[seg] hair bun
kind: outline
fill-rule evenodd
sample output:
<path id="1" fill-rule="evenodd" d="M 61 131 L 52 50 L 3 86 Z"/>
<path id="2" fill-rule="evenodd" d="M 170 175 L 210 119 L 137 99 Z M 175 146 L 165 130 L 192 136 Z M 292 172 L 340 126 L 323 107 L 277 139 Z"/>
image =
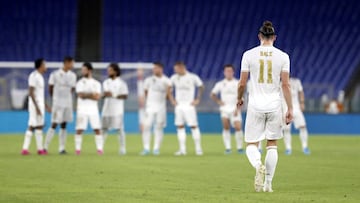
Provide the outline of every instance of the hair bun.
<path id="1" fill-rule="evenodd" d="M 263 26 L 268 27 L 273 27 L 273 25 L 271 21 L 264 21 Z"/>

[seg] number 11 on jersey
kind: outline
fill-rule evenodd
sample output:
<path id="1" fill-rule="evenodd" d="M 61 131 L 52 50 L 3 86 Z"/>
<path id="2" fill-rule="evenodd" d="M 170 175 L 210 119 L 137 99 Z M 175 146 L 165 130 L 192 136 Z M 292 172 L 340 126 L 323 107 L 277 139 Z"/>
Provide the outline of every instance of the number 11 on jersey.
<path id="1" fill-rule="evenodd" d="M 272 76 L 272 61 L 270 60 L 266 60 L 267 72 L 267 83 L 269 83 L 269 84 L 273 83 Z M 265 64 L 265 60 L 261 59 L 259 60 L 260 66 L 260 70 L 258 82 L 260 83 L 264 83 L 264 72 Z"/>

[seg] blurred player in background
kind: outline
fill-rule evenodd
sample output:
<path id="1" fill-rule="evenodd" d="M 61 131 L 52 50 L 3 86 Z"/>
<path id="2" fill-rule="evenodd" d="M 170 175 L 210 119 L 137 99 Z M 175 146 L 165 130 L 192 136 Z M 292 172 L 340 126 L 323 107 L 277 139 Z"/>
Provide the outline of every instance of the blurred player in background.
<path id="1" fill-rule="evenodd" d="M 236 109 L 237 97 L 238 91 L 237 93 L 238 80 L 234 77 L 235 69 L 233 65 L 229 64 L 224 66 L 224 74 L 225 78 L 221 81 L 217 82 L 211 92 L 211 99 L 215 101 L 219 105 L 220 109 L 220 114 L 222 122 L 223 128 L 222 136 L 225 147 L 225 154 L 231 154 L 231 135 L 230 128 L 231 126 L 235 128 L 235 138 L 237 149 L 238 154 L 244 154 L 243 147 L 243 132 L 241 128 L 241 124 L 242 120 L 241 113 L 240 111 Z"/>
<path id="2" fill-rule="evenodd" d="M 203 151 L 201 145 L 201 136 L 200 131 L 198 127 L 198 121 L 197 116 L 196 107 L 200 102 L 204 89 L 203 83 L 200 78 L 196 75 L 187 71 L 186 65 L 182 62 L 176 62 L 174 66 L 175 74 L 171 77 L 172 85 L 174 86 L 175 94 L 175 100 L 171 95 L 170 99 L 172 103 L 175 107 L 175 124 L 177 127 L 177 133 L 179 144 L 179 150 L 174 154 L 177 156 L 186 155 L 186 136 L 185 123 L 191 128 L 192 135 L 195 145 L 195 149 L 196 155 L 203 155 Z M 196 89 L 198 87 L 197 95 L 194 100 Z"/>
<path id="3" fill-rule="evenodd" d="M 140 155 L 146 155 L 150 154 L 151 132 L 151 128 L 153 127 L 154 134 L 154 138 L 153 155 L 160 155 L 160 148 L 162 141 L 164 133 L 164 129 L 166 126 L 166 101 L 168 97 L 171 93 L 171 82 L 169 78 L 163 74 L 163 65 L 159 62 L 155 62 L 153 69 L 153 75 L 146 78 L 144 82 L 145 98 L 146 105 L 145 108 L 145 116 L 143 126 L 143 131 L 142 135 L 143 143 L 143 150 Z"/>
<path id="4" fill-rule="evenodd" d="M 125 81 L 120 78 L 121 72 L 119 65 L 115 63 L 111 63 L 107 68 L 109 78 L 103 82 L 104 100 L 104 104 L 102 110 L 102 130 L 104 137 L 104 144 L 107 137 L 107 131 L 111 129 L 115 129 L 118 133 L 119 137 L 119 146 L 120 144 L 119 153 L 121 155 L 126 155 L 126 140 L 124 128 L 124 101 L 128 96 L 128 87 Z"/>
<path id="5" fill-rule="evenodd" d="M 139 123 L 139 127 L 140 133 L 143 133 L 143 125 L 145 117 L 145 103 L 144 86 L 144 74 L 143 69 L 138 69 L 137 72 L 138 79 L 137 80 L 138 99 L 138 103 L 139 107 L 138 112 Z"/>
<path id="6" fill-rule="evenodd" d="M 67 122 L 73 122 L 73 94 L 75 90 L 76 82 L 76 74 L 71 71 L 74 65 L 74 60 L 71 56 L 66 56 L 63 61 L 63 67 L 51 73 L 49 80 L 49 93 L 52 99 L 52 112 L 51 117 L 52 123 L 50 128 L 48 129 L 45 141 L 44 147 L 47 152 L 51 141 L 55 133 L 56 128 L 58 124 L 60 125 L 59 138 L 59 154 L 66 154 L 65 147 L 67 134 L 66 129 Z"/>
<path id="7" fill-rule="evenodd" d="M 246 154 L 251 164 L 256 170 L 254 185 L 256 191 L 272 192 L 272 181 L 275 171 L 278 159 L 277 144 L 277 140 L 282 138 L 281 128 L 283 121 L 283 117 L 281 99 L 281 89 L 280 81 L 282 81 L 282 90 L 288 109 L 286 115 L 286 123 L 289 124 L 292 119 L 292 113 L 293 109 L 291 99 L 291 93 L 289 80 L 290 66 L 289 55 L 273 46 L 276 37 L 274 28 L 271 22 L 265 21 L 259 30 L 258 35 L 261 45 L 247 51 L 243 55 L 241 65 L 241 76 L 238 91 L 238 108 L 243 104 L 243 96 L 249 76 L 251 77 L 250 83 L 249 102 L 247 111 L 247 115 L 245 127 L 245 141 L 248 145 L 246 149 Z M 266 146 L 267 152 L 265 160 L 265 167 L 262 163 L 261 154 L 258 149 L 258 142 L 265 139 L 267 140 Z M 265 176 L 265 185 L 264 182 L 264 174 Z"/>
<path id="8" fill-rule="evenodd" d="M 303 152 L 305 155 L 309 155 L 310 151 L 308 147 L 308 131 L 307 131 L 305 118 L 303 112 L 305 109 L 305 100 L 304 93 L 301 81 L 299 79 L 295 78 L 290 78 L 291 93 L 292 99 L 294 121 L 294 125 L 296 129 L 299 129 L 299 135 L 301 142 Z M 292 151 L 291 138 L 291 124 L 287 124 L 289 125 L 284 126 L 283 130 L 284 134 L 284 140 L 286 150 L 284 154 L 291 155 Z M 285 101 L 283 100 L 284 106 L 283 104 L 285 110 L 286 108 Z"/>
<path id="9" fill-rule="evenodd" d="M 77 101 L 77 112 L 76 127 L 75 144 L 76 154 L 80 155 L 81 151 L 82 139 L 82 135 L 83 131 L 87 129 L 88 123 L 89 122 L 96 135 L 95 136 L 95 141 L 98 155 L 103 155 L 103 137 L 100 130 L 101 128 L 99 113 L 98 104 L 98 100 L 100 99 L 101 89 L 101 84 L 96 80 L 92 77 L 93 67 L 91 63 L 84 63 L 81 70 L 83 77 L 78 81 L 76 85 Z"/>
<path id="10" fill-rule="evenodd" d="M 31 141 L 32 135 L 35 130 L 35 136 L 37 148 L 38 155 L 45 155 L 47 154 L 43 147 L 43 131 L 45 115 L 45 108 L 49 109 L 45 102 L 45 83 L 43 75 L 47 70 L 44 58 L 40 58 L 35 60 L 35 70 L 30 74 L 28 79 L 29 91 L 29 101 L 28 107 L 29 115 L 28 128 L 25 134 L 25 136 L 22 151 L 22 155 L 29 155 L 29 148 Z"/>

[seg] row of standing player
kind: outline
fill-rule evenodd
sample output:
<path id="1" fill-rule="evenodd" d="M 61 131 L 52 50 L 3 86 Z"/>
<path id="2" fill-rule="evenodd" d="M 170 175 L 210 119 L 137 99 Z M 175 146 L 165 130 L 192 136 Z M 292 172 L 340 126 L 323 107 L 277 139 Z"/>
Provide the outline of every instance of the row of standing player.
<path id="1" fill-rule="evenodd" d="M 146 99 L 146 112 L 143 121 L 143 148 L 142 155 L 150 155 L 151 129 L 154 128 L 154 138 L 153 155 L 159 155 L 161 143 L 163 138 L 163 129 L 166 125 L 166 99 L 168 98 L 175 107 L 175 124 L 178 128 L 179 150 L 175 155 L 186 155 L 184 123 L 186 123 L 191 127 L 197 154 L 202 155 L 202 150 L 196 115 L 196 106 L 200 101 L 203 88 L 201 78 L 187 71 L 184 63 L 175 63 L 175 70 L 178 76 L 170 79 L 163 74 L 163 64 L 154 62 L 153 75 L 145 80 L 143 87 Z M 85 62 L 82 72 L 83 77 L 89 80 L 79 80 L 76 90 L 79 98 L 76 138 L 76 153 L 80 155 L 82 139 L 81 135 L 89 120 L 96 135 L 101 135 L 100 126 L 102 126 L 103 139 L 96 137 L 98 152 L 102 153 L 103 147 L 99 147 L 105 142 L 108 129 L 116 129 L 119 135 L 120 154 L 126 154 L 125 135 L 123 125 L 124 105 L 123 100 L 127 98 L 128 90 L 126 83 L 120 77 L 120 69 L 117 64 L 110 64 L 108 70 L 109 79 L 103 82 L 103 96 L 105 100 L 102 112 L 102 124 L 98 117 L 98 113 L 96 100 L 100 99 L 99 85 L 91 77 L 92 65 Z M 71 70 L 74 62 L 71 57 L 64 57 L 64 68 L 55 71 L 50 75 L 49 84 L 49 92 L 53 100 L 52 115 L 52 123 L 47 132 L 43 151 L 40 145 L 41 141 L 38 145 L 39 154 L 46 154 L 58 124 L 60 125 L 59 138 L 59 154 L 65 154 L 66 130 L 66 123 L 72 121 L 72 94 L 75 90 L 76 76 Z M 235 137 L 237 152 L 243 154 L 243 132 L 241 126 L 242 120 L 240 112 L 235 110 L 237 99 L 237 89 L 238 81 L 234 76 L 234 67 L 230 64 L 224 66 L 224 79 L 216 84 L 211 92 L 211 97 L 220 107 L 220 112 L 223 129 L 222 135 L 225 148 L 225 154 L 231 154 L 231 125 L 235 130 Z M 308 154 L 306 125 L 302 110 L 304 110 L 304 95 L 300 80 L 291 78 L 292 96 L 293 100 L 295 126 L 300 129 L 300 136 L 304 153 Z M 291 154 L 291 143 L 290 124 L 284 128 L 284 133 L 286 149 L 286 154 Z M 34 118 L 31 114 L 29 120 L 30 132 L 32 128 L 39 129 L 40 125 L 35 123 L 39 120 L 43 126 L 43 118 Z M 41 103 L 39 97 L 34 97 L 39 101 L 34 101 L 30 90 L 31 103 L 30 114 L 38 111 L 36 105 Z M 37 74 L 31 74 L 29 78 L 29 85 L 33 84 L 36 91 L 36 84 L 41 84 L 41 81 L 31 81 L 39 78 Z M 199 94 L 194 101 L 189 100 L 195 92 L 195 87 L 199 87 Z M 23 148 L 23 154 L 28 154 L 28 147 L 29 143 L 27 138 Z M 176 88 L 177 100 L 172 97 L 172 83 Z M 92 92 L 87 91 L 88 86 L 93 86 Z M 32 134 L 27 132 L 28 137 Z M 182 80 L 180 76 L 185 76 Z"/>
<path id="2" fill-rule="evenodd" d="M 290 76 L 290 60 L 288 54 L 273 46 L 276 39 L 275 30 L 271 22 L 265 21 L 258 31 L 260 45 L 245 52 L 242 58 L 240 80 L 238 84 L 237 93 L 236 111 L 239 112 L 243 102 L 243 95 L 250 76 L 249 91 L 249 99 L 245 127 L 246 155 L 250 163 L 255 168 L 254 187 L 255 191 L 273 192 L 272 184 L 278 160 L 277 141 L 283 137 L 282 128 L 283 123 L 288 124 L 292 123 L 294 110 L 291 95 Z M 186 149 L 185 141 L 186 137 L 184 125 L 190 125 L 195 144 L 196 154 L 202 155 L 201 140 L 200 132 L 197 123 L 195 106 L 199 104 L 203 90 L 203 84 L 199 77 L 186 71 L 184 63 L 175 63 L 175 70 L 176 74 L 169 79 L 151 78 L 147 81 L 154 83 L 158 81 L 163 84 L 167 82 L 167 89 L 165 94 L 157 94 L 156 90 L 162 86 L 154 85 L 152 89 L 148 89 L 148 104 L 152 90 L 154 96 L 161 95 L 168 98 L 175 106 L 175 120 L 180 148 L 176 155 L 186 155 Z M 92 70 L 91 64 L 85 63 L 82 69 L 83 78 L 77 83 L 76 88 L 78 99 L 78 116 L 76 124 L 77 131 L 75 138 L 76 152 L 80 154 L 82 138 L 81 134 L 89 120 L 96 133 L 95 139 L 98 153 L 102 154 L 104 139 L 101 135 L 99 114 L 87 109 L 92 106 L 97 111 L 97 101 L 101 98 L 101 83 L 91 78 Z M 46 69 L 44 59 L 35 61 L 36 70 L 29 77 L 30 94 L 29 109 L 29 128 L 26 133 L 22 154 L 27 154 L 33 130 L 35 131 L 39 154 L 47 153 L 42 149 L 42 127 L 44 123 L 44 111 L 45 107 L 44 96 L 44 80 L 42 76 Z M 258 149 L 259 144 L 262 140 L 266 140 L 266 154 L 264 164 L 261 159 L 261 154 Z M 105 99 L 125 99 L 124 95 L 118 94 L 105 90 Z M 143 154 L 149 154 L 149 131 L 144 131 L 144 142 L 146 148 Z M 153 113 L 148 120 L 156 121 L 161 120 L 157 113 Z M 175 99 L 169 92 L 170 81 L 175 90 Z M 195 87 L 199 87 L 198 94 L 194 100 Z M 112 123 L 117 119 L 110 119 L 108 123 Z M 163 126 L 165 122 L 155 122 Z M 285 102 L 281 100 L 282 91 Z M 121 80 L 116 77 L 110 80 Z M 282 113 L 285 105 L 286 113 Z M 103 122 L 107 123 L 104 118 Z M 114 83 L 114 87 L 118 86 Z"/>

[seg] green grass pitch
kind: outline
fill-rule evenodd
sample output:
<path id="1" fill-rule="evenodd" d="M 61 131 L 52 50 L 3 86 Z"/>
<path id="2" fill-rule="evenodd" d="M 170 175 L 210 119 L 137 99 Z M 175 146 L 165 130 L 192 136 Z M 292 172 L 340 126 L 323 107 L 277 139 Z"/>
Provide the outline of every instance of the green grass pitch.
<path id="1" fill-rule="evenodd" d="M 310 136 L 310 145 L 312 152 L 311 156 L 306 156 L 301 153 L 298 137 L 293 137 L 293 155 L 289 156 L 284 155 L 283 141 L 279 145 L 279 162 L 273 184 L 274 193 L 254 193 L 253 184 L 254 170 L 247 161 L 246 156 L 237 154 L 225 155 L 221 137 L 208 135 L 203 137 L 204 156 L 200 157 L 195 156 L 191 137 L 188 137 L 188 155 L 184 157 L 174 157 L 173 153 L 177 150 L 177 141 L 175 136 L 165 136 L 161 153 L 159 157 L 151 156 L 143 157 L 138 155 L 141 150 L 141 136 L 127 136 L 128 155 L 119 157 L 117 140 L 116 136 L 110 136 L 107 141 L 104 156 L 97 156 L 93 136 L 85 136 L 83 146 L 83 153 L 79 156 L 74 155 L 74 148 L 73 137 L 69 135 L 67 148 L 70 153 L 63 156 L 57 155 L 57 137 L 54 139 L 48 156 L 39 156 L 35 154 L 35 141 L 32 139 L 31 155 L 26 157 L 19 155 L 23 140 L 23 136 L 3 135 L 0 138 L 0 202 L 99 202 L 252 202 L 360 202 L 360 136 Z"/>

